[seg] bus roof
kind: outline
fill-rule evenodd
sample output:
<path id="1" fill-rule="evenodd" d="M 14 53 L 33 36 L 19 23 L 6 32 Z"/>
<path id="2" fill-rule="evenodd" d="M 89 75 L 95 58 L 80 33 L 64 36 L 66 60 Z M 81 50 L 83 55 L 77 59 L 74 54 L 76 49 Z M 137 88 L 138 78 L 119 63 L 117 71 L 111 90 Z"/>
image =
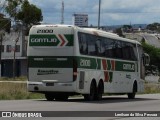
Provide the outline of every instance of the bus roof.
<path id="1" fill-rule="evenodd" d="M 114 33 L 108 32 L 101 30 L 99 30 L 95 28 L 78 28 L 80 32 L 81 31 L 82 32 L 83 31 L 87 33 L 89 33 L 94 34 L 98 36 L 102 36 L 103 38 L 103 36 L 109 38 L 123 41 L 132 43 L 141 45 L 140 42 L 139 42 L 135 40 L 125 38 L 121 37 L 118 35 Z"/>
<path id="2" fill-rule="evenodd" d="M 50 27 L 50 28 L 54 27 L 69 28 L 71 27 L 76 30 L 82 32 L 92 34 L 94 34 L 98 36 L 107 37 L 113 39 L 119 40 L 132 43 L 141 45 L 138 41 L 125 38 L 123 38 L 116 34 L 110 32 L 102 31 L 104 30 L 99 30 L 96 28 L 83 28 L 76 26 L 72 25 L 68 25 L 56 24 L 47 24 L 45 25 L 35 25 L 31 27 L 34 28 L 44 28 L 42 27 L 46 28 L 44 27 Z"/>

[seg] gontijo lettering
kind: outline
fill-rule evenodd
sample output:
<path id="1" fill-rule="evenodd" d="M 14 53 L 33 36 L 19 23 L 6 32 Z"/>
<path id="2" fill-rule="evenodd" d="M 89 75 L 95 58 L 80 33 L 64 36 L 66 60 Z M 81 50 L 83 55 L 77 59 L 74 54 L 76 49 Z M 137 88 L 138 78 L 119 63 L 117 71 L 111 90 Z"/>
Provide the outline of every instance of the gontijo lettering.
<path id="1" fill-rule="evenodd" d="M 123 64 L 123 69 L 126 70 L 135 70 L 135 65 L 131 64 Z"/>
<path id="2" fill-rule="evenodd" d="M 40 43 L 38 42 L 45 43 L 56 43 L 57 41 L 57 39 L 55 38 L 50 39 L 46 38 L 31 38 L 31 42 L 34 43 Z"/>

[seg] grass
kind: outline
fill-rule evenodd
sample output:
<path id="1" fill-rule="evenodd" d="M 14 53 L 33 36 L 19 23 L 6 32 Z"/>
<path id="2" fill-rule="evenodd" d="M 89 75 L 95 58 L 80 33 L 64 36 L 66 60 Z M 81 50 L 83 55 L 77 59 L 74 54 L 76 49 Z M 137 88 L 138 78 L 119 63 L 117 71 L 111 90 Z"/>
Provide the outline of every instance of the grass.
<path id="1" fill-rule="evenodd" d="M 12 83 L 4 82 L 6 83 L 1 82 L 0 85 L 0 100 L 11 100 L 26 99 L 40 99 L 44 98 L 44 95 L 42 94 L 35 93 L 31 93 L 27 91 L 27 87 L 26 83 Z"/>
<path id="2" fill-rule="evenodd" d="M 32 93 L 27 91 L 27 84 L 25 83 L 18 83 L 4 82 L 0 82 L 0 100 L 10 100 L 27 99 L 43 99 L 45 98 L 43 94 L 36 93 Z M 160 82 L 159 84 L 153 83 L 145 83 L 145 89 L 144 93 L 146 94 L 153 93 L 160 93 Z M 15 78 L 15 81 L 26 81 L 27 79 L 27 77 L 18 77 L 20 78 Z M 14 82 L 14 79 L 10 78 L 1 78 L 0 81 L 11 81 L 13 80 Z"/>
<path id="3" fill-rule="evenodd" d="M 4 82 L 0 82 L 0 100 L 11 100 L 26 99 L 40 99 L 44 98 L 44 95 L 42 94 L 36 93 L 32 93 L 27 91 L 27 84 L 25 83 L 18 83 Z M 27 81 L 27 77 L 26 76 L 23 76 L 19 77 L 15 77 L 15 79 L 11 78 L 3 77 L 0 78 L 0 81 Z"/>
<path id="4" fill-rule="evenodd" d="M 23 76 L 19 77 L 15 77 L 15 80 L 14 78 L 2 77 L 1 76 L 0 81 L 27 81 L 27 77 L 26 76 Z"/>
<path id="5" fill-rule="evenodd" d="M 145 83 L 145 89 L 144 93 L 146 94 L 153 93 L 160 93 L 160 83 Z"/>

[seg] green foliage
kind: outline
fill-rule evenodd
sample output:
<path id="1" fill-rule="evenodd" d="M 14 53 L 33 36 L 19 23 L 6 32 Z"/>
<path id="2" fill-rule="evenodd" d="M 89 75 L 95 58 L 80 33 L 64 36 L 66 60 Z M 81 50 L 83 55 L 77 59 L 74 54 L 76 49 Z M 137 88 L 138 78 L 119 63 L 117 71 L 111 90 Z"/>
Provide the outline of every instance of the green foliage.
<path id="1" fill-rule="evenodd" d="M 41 9 L 38 8 L 34 5 L 29 3 L 28 0 L 24 0 L 23 5 L 22 3 L 21 10 L 17 13 L 17 17 L 18 19 L 23 21 L 23 24 L 24 22 L 27 27 L 28 27 L 33 24 L 37 24 L 41 21 L 43 20 Z"/>
<path id="2" fill-rule="evenodd" d="M 9 33 L 10 31 L 11 23 L 10 19 L 4 18 L 3 16 L 5 15 L 1 14 L 0 15 L 0 30 L 4 30 Z"/>
<path id="3" fill-rule="evenodd" d="M 124 25 L 121 27 L 116 29 L 114 32 L 115 33 L 122 37 L 126 37 L 123 35 L 123 32 L 128 32 L 132 31 L 132 26 L 130 25 Z"/>
<path id="4" fill-rule="evenodd" d="M 122 28 L 124 32 L 130 32 L 132 28 L 132 26 L 130 25 L 123 25 Z"/>
<path id="5" fill-rule="evenodd" d="M 122 29 L 123 28 L 130 29 L 133 27 L 130 25 L 123 25 Z"/>
<path id="6" fill-rule="evenodd" d="M 6 12 L 8 13 L 10 17 L 14 18 L 16 21 L 17 11 L 17 7 L 22 4 L 22 0 L 5 0 L 9 3 L 8 4 L 5 8 Z"/>
<path id="7" fill-rule="evenodd" d="M 119 35 L 121 37 L 125 37 L 122 32 L 122 29 L 120 28 L 118 28 L 113 32 Z"/>
<path id="8" fill-rule="evenodd" d="M 40 9 L 35 6 L 36 5 L 30 4 L 28 0 L 7 0 L 8 4 L 5 8 L 6 12 L 8 13 L 10 17 L 14 19 L 14 21 L 20 20 L 24 23 L 22 24 L 25 25 L 27 33 L 28 35 L 28 32 L 31 26 L 36 24 L 40 24 L 38 23 L 43 20 L 42 12 L 41 9 Z"/>
<path id="9" fill-rule="evenodd" d="M 147 29 L 152 30 L 150 31 L 155 31 L 160 32 L 160 23 L 154 23 L 147 25 Z"/>
<path id="10" fill-rule="evenodd" d="M 153 65 L 158 66 L 158 67 L 160 71 L 160 48 L 156 48 L 155 46 L 147 44 L 148 43 L 142 42 L 142 45 L 144 52 L 148 53 L 150 57 L 150 65 Z"/>

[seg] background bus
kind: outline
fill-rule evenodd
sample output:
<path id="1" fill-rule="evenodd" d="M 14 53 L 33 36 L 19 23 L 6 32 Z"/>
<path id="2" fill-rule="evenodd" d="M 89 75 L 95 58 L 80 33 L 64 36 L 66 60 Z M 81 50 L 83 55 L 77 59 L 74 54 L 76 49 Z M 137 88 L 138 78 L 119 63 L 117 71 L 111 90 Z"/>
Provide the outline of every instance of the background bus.
<path id="1" fill-rule="evenodd" d="M 99 30 L 94 29 L 90 28 L 80 28 L 75 26 L 65 25 L 39 25 L 31 27 L 29 34 L 29 39 L 27 52 L 28 60 L 28 91 L 33 92 L 44 93 L 47 100 L 67 100 L 69 96 L 77 94 L 82 94 L 86 100 L 99 100 L 102 98 L 102 94 L 105 93 L 127 94 L 130 99 L 134 98 L 137 92 L 143 92 L 144 88 L 145 67 L 149 62 L 149 56 L 143 53 L 142 47 L 139 42 L 128 39 L 122 38 L 117 35 Z"/>

